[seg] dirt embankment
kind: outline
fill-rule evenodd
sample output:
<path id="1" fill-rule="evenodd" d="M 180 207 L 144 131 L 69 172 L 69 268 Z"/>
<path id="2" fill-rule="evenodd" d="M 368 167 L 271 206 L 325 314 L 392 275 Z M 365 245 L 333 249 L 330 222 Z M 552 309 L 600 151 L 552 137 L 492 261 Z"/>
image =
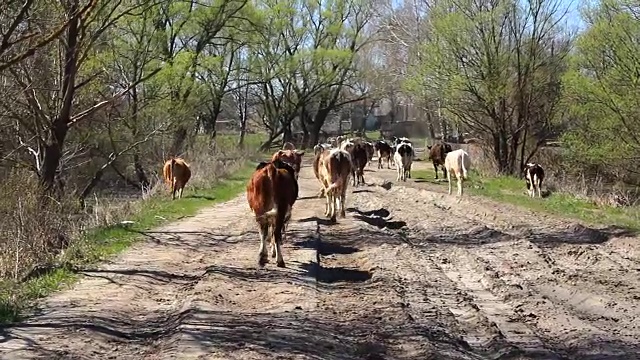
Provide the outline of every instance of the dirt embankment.
<path id="1" fill-rule="evenodd" d="M 147 239 L 108 264 L 83 272 L 84 278 L 71 289 L 48 297 L 35 317 L 0 332 L 1 359 L 310 359 L 640 359 L 640 243 L 620 230 L 594 229 L 572 222 L 476 198 L 467 198 L 460 203 L 440 192 L 423 189 L 412 183 L 388 185 L 387 180 L 395 181 L 395 170 L 376 170 L 374 165 L 365 174 L 366 186 L 350 190 L 347 196 L 347 218 L 330 225 L 323 217 L 324 200 L 313 197 L 319 188 L 310 168 L 304 168 L 300 178 L 301 197 L 296 204 L 284 254 L 287 269 L 277 269 L 272 261 L 264 269 L 257 266 L 258 236 L 243 196 L 202 212 L 197 216 L 145 234 Z"/>

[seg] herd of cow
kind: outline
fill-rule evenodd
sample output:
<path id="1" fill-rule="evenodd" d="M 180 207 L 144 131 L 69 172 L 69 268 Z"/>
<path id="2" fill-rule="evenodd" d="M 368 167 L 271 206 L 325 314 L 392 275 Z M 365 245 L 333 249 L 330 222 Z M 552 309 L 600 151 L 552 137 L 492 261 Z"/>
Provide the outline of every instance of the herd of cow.
<path id="1" fill-rule="evenodd" d="M 364 183 L 364 168 L 373 161 L 373 156 L 377 153 L 378 169 L 383 169 L 383 160 L 386 160 L 388 170 L 394 165 L 397 171 L 397 181 L 404 181 L 411 176 L 411 168 L 416 154 L 412 142 L 405 137 L 392 139 L 391 144 L 384 140 L 370 142 L 360 138 L 349 138 L 340 136 L 314 146 L 313 172 L 320 184 L 319 197 L 326 197 L 325 215 L 334 223 L 338 215 L 345 217 L 345 207 L 346 193 L 350 178 L 353 178 L 352 186 L 356 187 Z M 271 257 L 275 257 L 278 267 L 285 267 L 281 246 L 291 214 L 292 208 L 298 197 L 299 188 L 298 179 L 305 151 L 296 149 L 292 143 L 286 142 L 282 149 L 274 153 L 270 161 L 263 161 L 258 164 L 247 185 L 247 200 L 258 225 L 260 238 L 259 263 L 262 267 L 268 261 L 268 255 L 266 245 L 269 237 Z M 452 193 L 451 173 L 456 177 L 458 202 L 463 195 L 462 182 L 467 179 L 471 164 L 469 154 L 463 149 L 453 150 L 450 144 L 442 142 L 427 147 L 435 172 L 435 178 L 438 179 L 438 166 L 442 171 L 443 175 L 448 181 L 448 195 Z M 163 177 L 170 186 L 173 200 L 177 193 L 182 199 L 182 192 L 191 175 L 190 167 L 182 158 L 172 158 L 164 164 Z M 539 164 L 527 163 L 524 170 L 526 183 L 529 196 L 534 197 L 536 189 L 541 198 L 541 185 L 544 178 L 544 170 Z"/>

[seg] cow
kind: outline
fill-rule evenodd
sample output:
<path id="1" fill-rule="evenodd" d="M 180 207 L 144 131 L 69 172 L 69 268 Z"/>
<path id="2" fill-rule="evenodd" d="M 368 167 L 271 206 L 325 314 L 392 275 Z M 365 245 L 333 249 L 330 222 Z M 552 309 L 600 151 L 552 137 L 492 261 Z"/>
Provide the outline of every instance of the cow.
<path id="1" fill-rule="evenodd" d="M 366 150 L 367 154 L 367 165 L 369 166 L 371 163 L 375 152 L 373 143 L 366 141 L 362 143 L 363 144 Z"/>
<path id="2" fill-rule="evenodd" d="M 538 193 L 538 197 L 541 197 L 541 186 L 545 176 L 544 170 L 542 166 L 536 163 L 527 163 L 522 171 L 524 172 L 528 195 L 531 197 L 535 197 L 536 188 Z"/>
<path id="3" fill-rule="evenodd" d="M 294 169 L 295 173 L 295 178 L 297 181 L 301 167 L 302 158 L 306 151 L 300 150 L 290 149 L 288 150 L 280 150 L 273 154 L 271 161 L 280 160 L 288 164 Z"/>
<path id="4" fill-rule="evenodd" d="M 347 151 L 340 149 L 333 149 L 324 151 L 320 159 L 319 174 L 322 179 L 326 201 L 325 216 L 328 216 L 332 222 L 336 222 L 337 210 L 336 205 L 338 205 L 341 218 L 346 217 L 345 210 L 345 206 L 346 192 L 353 165 L 351 159 L 351 157 Z"/>
<path id="5" fill-rule="evenodd" d="M 458 202 L 460 202 L 463 194 L 462 181 L 468 179 L 468 172 L 470 169 L 470 158 L 467 152 L 462 149 L 457 149 L 446 154 L 445 159 L 444 166 L 447 172 L 448 188 L 448 193 L 450 196 L 452 192 L 451 175 L 452 171 L 456 177 L 458 190 L 457 194 L 459 197 Z"/>
<path id="6" fill-rule="evenodd" d="M 392 142 L 394 146 L 396 146 L 401 143 L 407 143 L 412 145 L 412 143 L 409 139 L 405 137 L 401 137 L 399 138 L 394 136 L 393 138 L 392 136 Z"/>
<path id="7" fill-rule="evenodd" d="M 325 195 L 324 187 L 321 175 L 320 174 L 320 166 L 322 166 L 322 158 L 325 152 L 331 151 L 331 146 L 327 147 L 323 144 L 319 144 L 314 147 L 314 159 L 312 165 L 315 177 L 319 181 L 321 185 L 320 190 L 317 197 L 324 197 Z"/>
<path id="8" fill-rule="evenodd" d="M 332 144 L 328 143 L 318 143 L 316 146 L 320 147 L 324 149 L 328 149 L 326 150 L 333 148 Z"/>
<path id="9" fill-rule="evenodd" d="M 353 178 L 353 185 L 354 187 L 362 181 L 364 184 L 364 176 L 363 178 L 364 167 L 366 166 L 367 158 L 366 150 L 362 144 L 362 141 L 359 139 L 345 139 L 341 144 L 340 148 L 345 151 L 349 153 L 352 163 L 351 174 Z"/>
<path id="10" fill-rule="evenodd" d="M 285 142 L 283 145 L 282 150 L 295 150 L 295 145 L 293 143 L 289 142 Z"/>
<path id="11" fill-rule="evenodd" d="M 258 264 L 263 267 L 269 259 L 266 246 L 267 239 L 270 235 L 270 244 L 271 256 L 276 258 L 277 267 L 285 267 L 281 247 L 286 225 L 290 219 L 292 208 L 298 196 L 299 190 L 294 168 L 279 159 L 258 164 L 247 186 L 247 199 L 259 229 L 260 243 Z"/>
<path id="12" fill-rule="evenodd" d="M 172 200 L 175 200 L 176 192 L 179 192 L 179 198 L 182 198 L 184 188 L 191 177 L 191 171 L 189 166 L 183 158 L 173 157 L 171 159 L 166 161 L 163 167 L 163 177 L 166 183 L 170 186 L 170 190 L 172 195 Z"/>
<path id="13" fill-rule="evenodd" d="M 411 178 L 410 172 L 415 152 L 414 154 L 413 146 L 409 143 L 399 143 L 395 148 L 394 161 L 396 165 L 397 175 L 396 181 L 403 180 L 401 181 L 406 181 L 407 178 Z"/>
<path id="14" fill-rule="evenodd" d="M 383 168 L 382 164 L 382 160 L 385 159 L 387 160 L 387 168 L 390 169 L 390 164 L 392 160 L 392 156 L 394 152 L 392 147 L 384 140 L 380 140 L 374 143 L 374 148 L 377 153 L 378 159 L 378 170 Z"/>
<path id="15" fill-rule="evenodd" d="M 338 136 L 337 135 L 336 140 L 335 147 L 340 148 L 341 148 L 341 146 L 342 142 L 346 140 L 347 138 L 346 136 L 342 135 Z"/>
<path id="16" fill-rule="evenodd" d="M 345 151 L 350 152 L 353 147 L 356 144 L 350 139 L 343 139 L 340 143 L 339 147 L 340 149 Z"/>
<path id="17" fill-rule="evenodd" d="M 354 144 L 353 148 L 351 149 L 350 154 L 353 166 L 352 175 L 354 177 L 353 182 L 353 186 L 357 186 L 361 184 L 366 184 L 364 178 L 364 169 L 368 161 L 368 155 L 366 146 L 361 142 L 359 142 Z"/>
<path id="18" fill-rule="evenodd" d="M 438 166 L 441 166 L 444 178 L 448 177 L 447 176 L 447 171 L 444 165 L 445 158 L 446 154 L 452 151 L 452 148 L 450 144 L 444 142 L 440 142 L 435 144 L 431 146 L 427 146 L 429 153 L 429 159 L 431 159 L 434 167 L 435 175 L 435 179 L 439 179 L 438 178 L 437 170 L 438 172 Z"/>

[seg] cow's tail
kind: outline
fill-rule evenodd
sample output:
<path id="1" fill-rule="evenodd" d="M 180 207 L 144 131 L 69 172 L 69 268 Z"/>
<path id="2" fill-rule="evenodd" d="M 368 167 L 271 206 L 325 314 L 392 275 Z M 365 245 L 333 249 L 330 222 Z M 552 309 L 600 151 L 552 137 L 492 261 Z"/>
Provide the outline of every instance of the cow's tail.
<path id="1" fill-rule="evenodd" d="M 278 208 L 276 200 L 276 194 L 274 193 L 270 195 L 273 197 L 273 208 L 257 218 L 261 219 L 270 218 L 275 218 L 278 213 Z M 269 164 L 266 171 L 269 179 L 272 183 L 272 189 L 277 189 L 277 184 L 275 184 L 276 180 L 277 173 L 277 169 L 274 164 Z"/>
<path id="2" fill-rule="evenodd" d="M 336 182 L 332 183 L 326 188 L 325 193 L 327 193 L 333 190 L 334 189 L 335 189 L 340 185 Z"/>
<path id="3" fill-rule="evenodd" d="M 468 176 L 468 174 L 467 170 L 465 166 L 465 160 L 464 156 L 459 160 L 461 160 L 462 178 L 465 180 L 467 180 Z"/>
<path id="4" fill-rule="evenodd" d="M 172 192 L 175 188 L 176 183 L 175 166 L 176 162 L 175 158 L 173 158 L 171 159 L 170 168 L 171 186 Z"/>

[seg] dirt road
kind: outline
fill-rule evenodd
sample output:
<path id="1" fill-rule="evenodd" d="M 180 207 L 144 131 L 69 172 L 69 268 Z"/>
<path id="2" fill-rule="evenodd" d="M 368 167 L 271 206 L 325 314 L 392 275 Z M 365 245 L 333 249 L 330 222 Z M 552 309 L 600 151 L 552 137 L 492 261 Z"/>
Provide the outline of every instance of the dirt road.
<path id="1" fill-rule="evenodd" d="M 264 269 L 257 266 L 258 238 L 244 195 L 175 224 L 145 234 L 147 239 L 113 261 L 88 271 L 72 289 L 54 294 L 43 302 L 39 313 L 25 322 L 0 331 L 0 358 L 5 359 L 514 359 L 640 359 L 640 242 L 621 230 L 594 228 L 478 198 L 467 198 L 458 204 L 440 188 L 433 189 L 417 183 L 395 184 L 395 170 L 376 170 L 372 165 L 365 174 L 366 186 L 350 190 L 347 196 L 348 216 L 332 226 L 323 218 L 324 200 L 313 197 L 319 188 L 310 167 L 304 167 L 300 179 L 301 197 L 296 204 L 283 255 L 288 268 L 279 270 L 272 261 Z M 415 168 L 430 166 L 422 161 Z"/>

